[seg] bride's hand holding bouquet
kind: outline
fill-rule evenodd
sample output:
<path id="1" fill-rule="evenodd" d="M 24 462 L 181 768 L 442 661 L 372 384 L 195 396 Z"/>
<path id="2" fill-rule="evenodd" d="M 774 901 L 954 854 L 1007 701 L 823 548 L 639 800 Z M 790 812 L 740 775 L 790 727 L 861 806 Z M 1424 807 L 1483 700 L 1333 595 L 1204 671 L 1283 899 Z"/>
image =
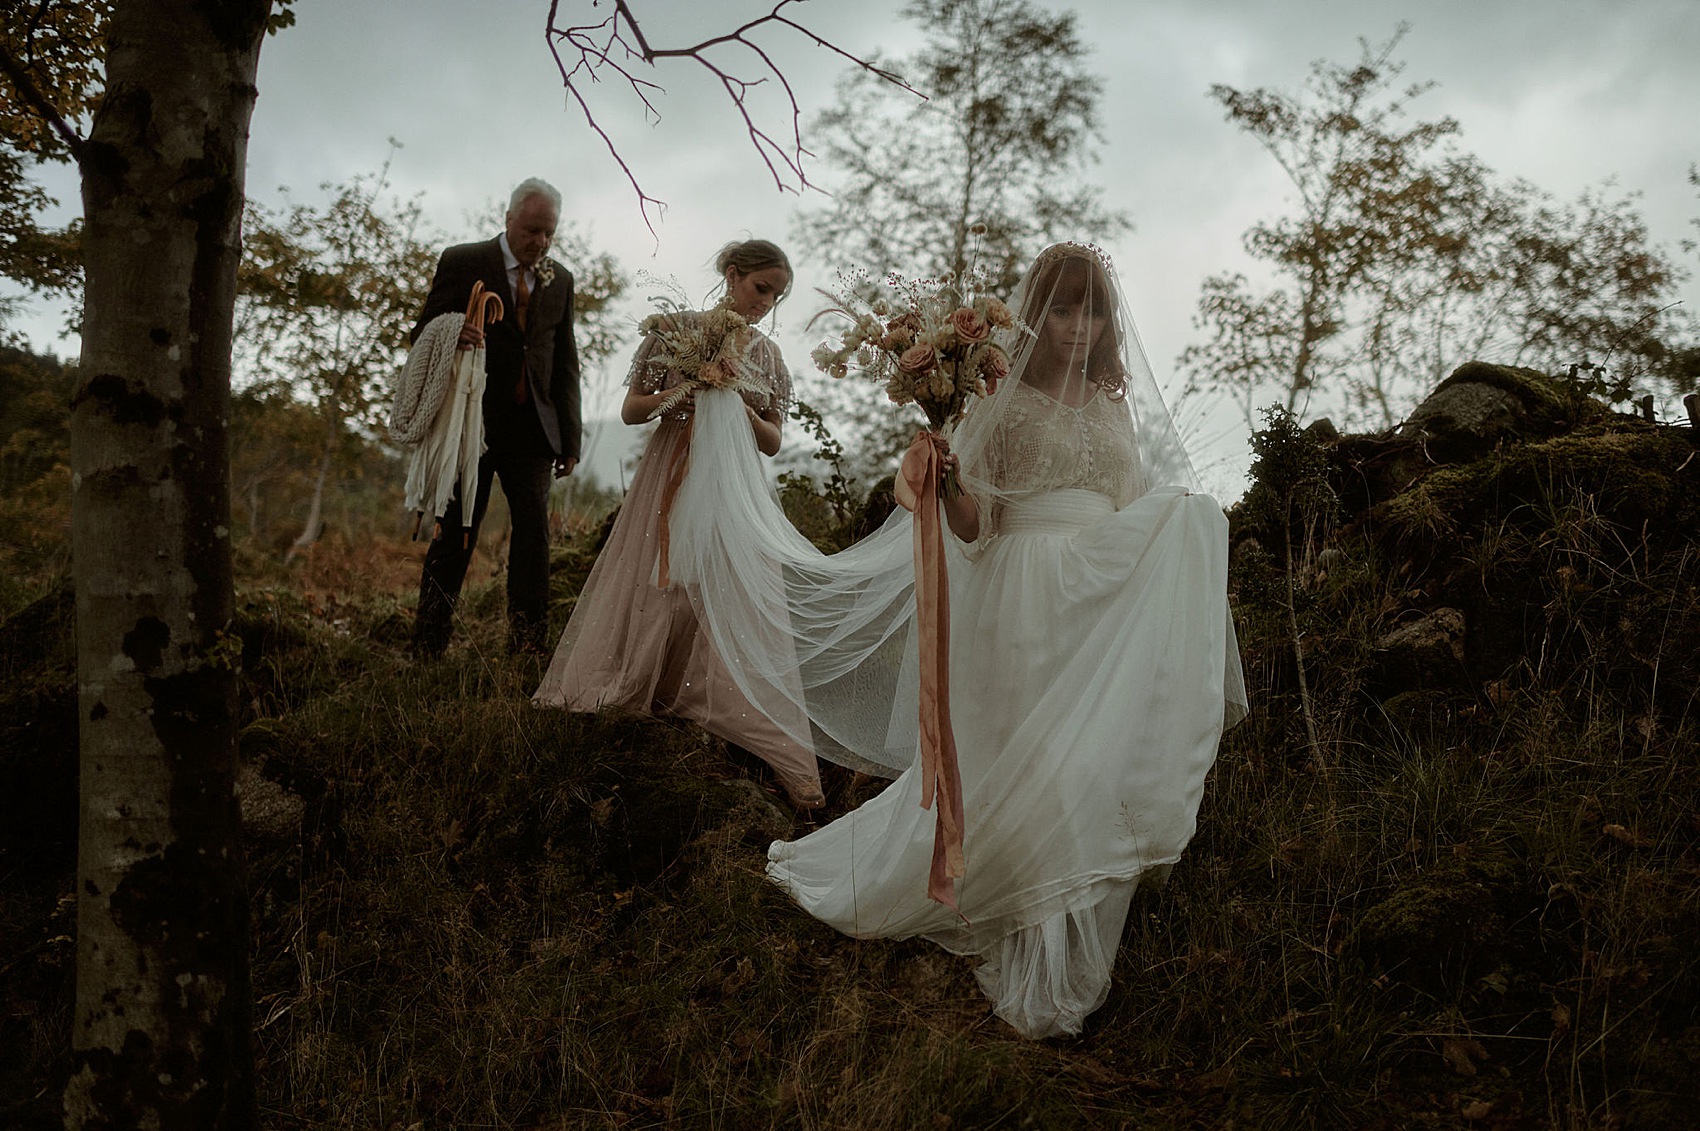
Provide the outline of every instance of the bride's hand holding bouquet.
<path id="1" fill-rule="evenodd" d="M 974 396 L 983 396 L 1012 369 L 1008 352 L 992 338 L 995 331 L 1024 329 L 1002 300 L 974 293 L 973 278 L 909 280 L 890 274 L 880 295 L 863 272 L 842 279 L 838 292 L 822 291 L 833 304 L 816 317 L 836 315 L 848 321 L 835 344 L 823 343 L 811 355 L 818 368 L 838 379 L 856 370 L 880 381 L 892 403 L 920 405 L 929 427 L 918 434 L 901 460 L 894 490 L 898 503 L 915 515 L 913 530 L 920 703 L 921 805 L 936 809 L 934 852 L 927 885 L 930 898 L 956 908 L 954 881 L 965 875 L 962 787 L 949 709 L 949 579 L 939 512 L 959 539 L 973 542 L 979 531 L 977 504 L 963 493 L 948 438 Z"/>

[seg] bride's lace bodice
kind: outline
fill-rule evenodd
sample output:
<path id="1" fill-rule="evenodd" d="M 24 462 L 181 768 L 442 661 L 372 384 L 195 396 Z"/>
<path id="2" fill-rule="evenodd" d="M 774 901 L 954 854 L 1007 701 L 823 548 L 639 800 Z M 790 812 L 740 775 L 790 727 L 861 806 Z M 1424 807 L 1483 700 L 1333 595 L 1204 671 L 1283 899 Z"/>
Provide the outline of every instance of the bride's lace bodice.
<path id="1" fill-rule="evenodd" d="M 988 476 L 996 490 L 1010 496 L 1074 488 L 1103 494 L 1118 510 L 1144 492 L 1133 419 L 1126 403 L 1098 392 L 1077 409 L 1063 404 L 1025 384 L 1015 391 L 1007 412 L 988 451 Z"/>

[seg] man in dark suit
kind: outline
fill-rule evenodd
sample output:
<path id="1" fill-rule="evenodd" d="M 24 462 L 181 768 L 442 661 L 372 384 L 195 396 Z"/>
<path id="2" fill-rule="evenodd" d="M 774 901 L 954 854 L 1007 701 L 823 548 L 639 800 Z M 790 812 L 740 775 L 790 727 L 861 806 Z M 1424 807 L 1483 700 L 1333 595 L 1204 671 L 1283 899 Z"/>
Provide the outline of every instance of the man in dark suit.
<path id="1" fill-rule="evenodd" d="M 493 240 L 450 247 L 441 256 L 426 303 L 412 333 L 415 339 L 427 323 L 444 313 L 465 311 L 475 281 L 504 300 L 504 318 L 480 331 L 464 328 L 459 345 L 469 348 L 482 341 L 486 349 L 486 384 L 482 401 L 486 450 L 481 459 L 470 530 L 463 527 L 463 500 L 458 494 L 443 517 L 424 561 L 414 638 L 415 652 L 428 658 L 443 654 L 450 636 L 454 609 L 487 504 L 493 478 L 499 478 L 512 515 L 507 587 L 510 651 L 545 653 L 547 642 L 548 525 L 547 502 L 551 476 L 570 475 L 582 450 L 579 369 L 572 324 L 573 280 L 569 271 L 545 257 L 560 216 L 561 194 L 546 182 L 533 178 L 520 183 L 511 196 L 503 233 Z"/>

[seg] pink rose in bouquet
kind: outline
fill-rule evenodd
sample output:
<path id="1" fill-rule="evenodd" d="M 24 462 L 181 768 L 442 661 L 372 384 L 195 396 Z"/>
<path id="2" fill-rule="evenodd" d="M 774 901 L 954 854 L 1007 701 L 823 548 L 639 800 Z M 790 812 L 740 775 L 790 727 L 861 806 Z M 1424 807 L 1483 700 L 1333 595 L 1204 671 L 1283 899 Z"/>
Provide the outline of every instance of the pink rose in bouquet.
<path id="1" fill-rule="evenodd" d="M 994 297 L 989 297 L 982 300 L 985 310 L 985 316 L 990 325 L 998 329 L 1011 329 L 1017 324 L 1011 309 L 1002 301 Z"/>
<path id="2" fill-rule="evenodd" d="M 917 344 L 903 351 L 897 360 L 899 368 L 910 373 L 924 373 L 933 369 L 937 363 L 937 353 L 931 345 Z"/>
<path id="3" fill-rule="evenodd" d="M 952 313 L 949 321 L 959 341 L 965 344 L 976 344 L 989 338 L 991 330 L 990 323 L 976 310 L 963 306 Z"/>
<path id="4" fill-rule="evenodd" d="M 920 318 L 912 312 L 907 312 L 890 321 L 885 328 L 885 333 L 878 343 L 880 347 L 896 354 L 900 354 L 915 344 L 917 335 L 923 329 Z"/>
<path id="5" fill-rule="evenodd" d="M 833 315 L 850 323 L 832 343 L 823 343 L 812 355 L 819 369 L 841 377 L 852 367 L 878 380 L 893 403 L 917 405 L 926 416 L 929 430 L 945 434 L 963 416 L 969 402 L 1010 372 L 1010 359 L 1003 347 L 992 342 L 994 330 L 1024 330 L 1005 303 L 976 292 L 981 280 L 977 275 L 916 280 L 887 275 L 884 294 L 873 294 L 872 279 L 865 273 L 852 273 L 838 292 L 821 292 L 834 304 L 816 316 Z"/>
<path id="6" fill-rule="evenodd" d="M 731 358 L 717 357 L 706 364 L 698 374 L 704 385 L 715 388 L 724 388 L 730 386 L 736 379 L 739 373 L 738 366 Z"/>

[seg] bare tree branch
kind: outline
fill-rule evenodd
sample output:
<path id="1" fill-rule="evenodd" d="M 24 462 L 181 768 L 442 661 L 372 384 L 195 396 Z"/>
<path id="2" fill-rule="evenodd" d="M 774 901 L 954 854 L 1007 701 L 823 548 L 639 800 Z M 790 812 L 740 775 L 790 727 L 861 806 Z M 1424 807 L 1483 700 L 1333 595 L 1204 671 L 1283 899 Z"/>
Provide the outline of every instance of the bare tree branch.
<path id="1" fill-rule="evenodd" d="M 731 31 L 688 46 L 657 48 L 651 44 L 627 0 L 614 0 L 614 12 L 598 23 L 561 27 L 557 21 L 561 0 L 551 0 L 545 34 L 565 87 L 634 189 L 647 227 L 654 235 L 651 206 L 657 219 L 665 213 L 665 201 L 648 194 L 585 98 L 583 84 L 601 83 L 605 75 L 626 86 L 642 106 L 645 118 L 662 119 L 654 95 L 665 94 L 665 88 L 637 72 L 637 64 L 652 68 L 662 59 L 692 59 L 714 77 L 743 121 L 751 143 L 781 193 L 817 188 L 809 179 L 803 161 L 812 155 L 802 142 L 802 110 L 794 89 L 778 63 L 752 35 L 768 25 L 788 29 L 898 88 L 924 99 L 923 95 L 895 73 L 846 51 L 782 13 L 785 8 L 803 0 L 779 0 L 768 14 L 752 19 Z M 790 107 L 790 125 L 779 138 L 759 123 L 748 101 L 751 91 L 775 79 Z M 760 64 L 754 78 L 738 75 L 709 56 L 709 51 L 727 47 L 744 49 Z"/>

